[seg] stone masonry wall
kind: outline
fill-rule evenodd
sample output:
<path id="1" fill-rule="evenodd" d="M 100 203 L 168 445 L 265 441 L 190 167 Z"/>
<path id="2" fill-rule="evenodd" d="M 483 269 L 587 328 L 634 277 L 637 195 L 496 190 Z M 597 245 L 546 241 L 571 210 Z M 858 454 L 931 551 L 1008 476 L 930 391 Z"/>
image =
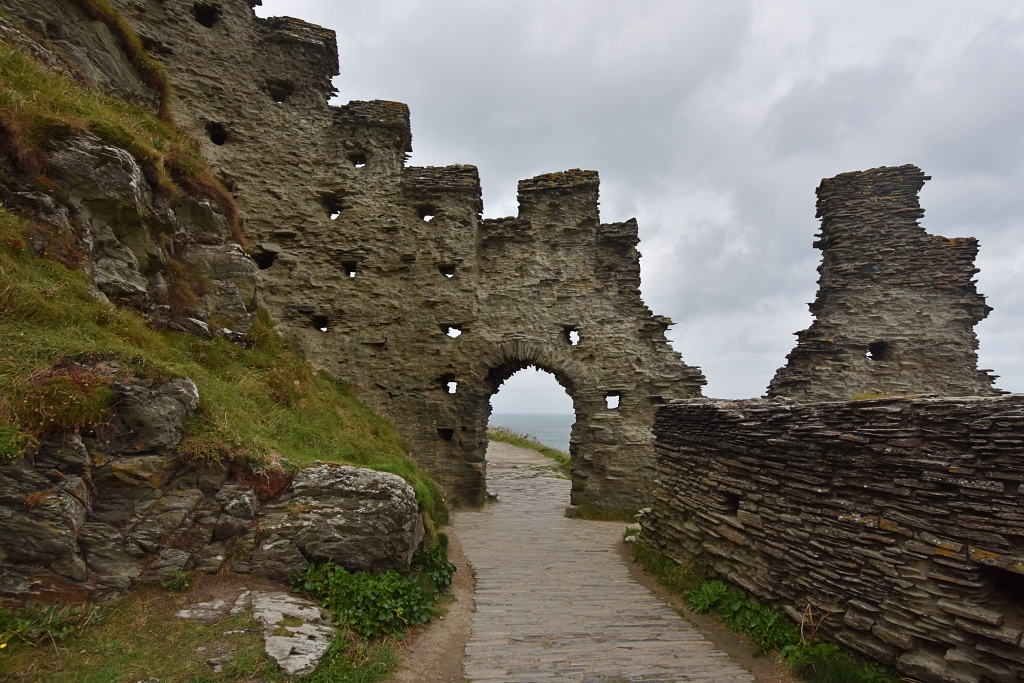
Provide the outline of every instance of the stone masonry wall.
<path id="1" fill-rule="evenodd" d="M 916 166 L 906 165 L 842 174 L 822 181 L 817 190 L 817 217 L 821 219 L 821 232 L 814 246 L 822 250 L 818 295 L 810 308 L 816 319 L 810 328 L 798 333 L 798 343 L 769 386 L 768 395 L 807 400 L 848 400 L 858 394 L 897 395 L 992 396 L 1001 393 L 992 387 L 995 377 L 977 368 L 977 339 L 973 327 L 991 311 L 973 281 L 978 244 L 974 238 L 945 238 L 927 234 L 918 222 L 923 215 L 917 196 L 928 177 Z"/>
<path id="2" fill-rule="evenodd" d="M 817 618 L 832 608 L 820 631 L 838 643 L 901 669 L 904 674 L 928 683 L 1024 682 L 1024 465 L 1024 395 L 999 398 L 884 399 L 849 402 L 797 403 L 785 399 L 740 401 L 682 400 L 659 409 L 655 427 L 660 480 L 653 513 L 644 521 L 644 534 L 678 559 L 695 556 L 705 559 L 719 575 L 785 610 L 797 621 L 809 603 Z"/>
<path id="3" fill-rule="evenodd" d="M 552 174 L 519 183 L 520 213 L 517 218 L 484 221 L 476 167 L 415 168 L 404 165 L 411 146 L 409 111 L 405 104 L 381 101 L 328 105 L 339 66 L 334 32 L 291 18 L 258 19 L 244 0 L 202 3 L 178 0 L 112 0 L 152 54 L 167 66 L 175 95 L 171 107 L 177 123 L 202 142 L 203 151 L 240 204 L 252 255 L 259 265 L 259 302 L 279 321 L 281 333 L 297 339 L 314 365 L 350 383 L 361 398 L 394 421 L 417 461 L 436 475 L 456 499 L 472 503 L 483 499 L 488 397 L 516 370 L 532 365 L 551 371 L 573 397 L 577 419 L 572 436 L 573 500 L 610 508 L 637 507 L 650 495 L 654 473 L 652 422 L 656 406 L 671 399 L 699 396 L 704 380 L 698 369 L 685 366 L 663 335 L 671 321 L 651 314 L 640 298 L 636 221 L 604 226 L 598 216 L 598 174 L 582 170 Z M 3 0 L 2 5 L 15 15 L 45 26 L 54 15 L 77 15 L 72 0 Z M 620 395 L 619 409 L 606 409 L 607 396 Z M 572 329 L 581 335 L 577 346 L 569 342 Z M 445 333 L 453 326 L 462 331 L 456 339 Z M 55 39 L 76 42 L 69 31 Z M 92 23 L 82 18 L 79 34 Z"/>

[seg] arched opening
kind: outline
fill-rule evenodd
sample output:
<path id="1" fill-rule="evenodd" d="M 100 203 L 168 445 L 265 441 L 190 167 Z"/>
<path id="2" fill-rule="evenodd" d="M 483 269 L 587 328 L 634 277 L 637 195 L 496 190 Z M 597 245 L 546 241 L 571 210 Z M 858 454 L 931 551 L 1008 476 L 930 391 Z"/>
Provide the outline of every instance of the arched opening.
<path id="1" fill-rule="evenodd" d="M 552 475 L 568 477 L 568 463 L 572 430 L 576 417 L 573 400 L 553 374 L 532 365 L 516 370 L 506 379 L 492 376 L 492 387 L 497 386 L 490 398 L 490 417 L 488 423 L 487 471 L 489 480 L 500 473 L 502 466 L 521 466 L 527 464 L 552 468 Z M 565 500 L 557 503 L 563 505 L 569 504 L 569 486 L 567 481 L 564 492 Z"/>

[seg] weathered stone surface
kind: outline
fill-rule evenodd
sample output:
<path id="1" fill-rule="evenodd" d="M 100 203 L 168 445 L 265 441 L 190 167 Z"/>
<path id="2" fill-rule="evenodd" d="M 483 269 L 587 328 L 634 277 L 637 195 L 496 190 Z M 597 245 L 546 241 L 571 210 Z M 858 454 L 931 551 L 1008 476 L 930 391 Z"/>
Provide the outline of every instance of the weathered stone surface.
<path id="1" fill-rule="evenodd" d="M 150 452 L 178 445 L 183 437 L 181 429 L 184 418 L 196 410 L 199 404 L 198 390 L 190 379 L 178 378 L 151 389 L 138 383 L 116 384 L 117 400 L 121 407 L 118 411 L 117 419 L 123 428 L 122 443 L 117 445 L 124 451 L 138 453 Z"/>
<path id="2" fill-rule="evenodd" d="M 264 647 L 266 652 L 289 676 L 298 676 L 313 672 L 331 644 L 336 630 L 331 624 L 331 614 L 310 600 L 280 591 L 253 591 L 250 596 L 253 617 L 263 627 Z"/>
<path id="3" fill-rule="evenodd" d="M 810 328 L 798 333 L 798 343 L 769 386 L 768 395 L 807 400 L 848 400 L 856 394 L 990 396 L 1002 393 L 992 387 L 995 377 L 977 369 L 977 338 L 973 327 L 991 311 L 973 281 L 978 244 L 976 238 L 945 238 L 928 234 L 918 223 L 923 214 L 917 195 L 929 176 L 913 165 L 842 174 L 822 181 L 818 188 L 817 216 L 821 219 L 821 233 L 814 246 L 822 250 L 818 296 L 810 308 L 816 319 Z"/>
<path id="4" fill-rule="evenodd" d="M 1024 572 L 1024 499 L 1016 493 L 1024 471 L 1024 395 L 993 398 L 880 399 L 842 403 L 799 403 L 789 400 L 679 401 L 659 409 L 657 425 L 660 484 L 653 513 L 642 517 L 643 533 L 678 558 L 700 555 L 720 575 L 798 617 L 810 602 L 820 614 L 823 605 L 833 604 L 846 610 L 823 621 L 819 634 L 888 664 L 896 660 L 902 672 L 923 681 L 1009 680 L 1023 672 L 1020 644 L 1024 625 L 1019 590 Z"/>
<path id="5" fill-rule="evenodd" d="M 295 477 L 290 494 L 265 508 L 262 521 L 269 539 L 254 559 L 256 570 L 270 573 L 269 563 L 275 562 L 290 566 L 298 563 L 288 542 L 309 562 L 333 562 L 351 571 L 361 570 L 408 569 L 412 556 L 423 536 L 422 523 L 413 489 L 397 475 L 341 465 L 322 465 L 302 470 Z M 272 548 L 279 550 L 268 555 Z"/>
<path id="6" fill-rule="evenodd" d="M 114 179 L 137 178 L 137 173 L 118 151 L 97 151 L 111 163 L 88 165 L 100 157 L 59 153 L 54 163 L 79 206 L 95 240 L 93 272 L 102 290 L 114 298 L 157 303 L 168 283 L 155 275 L 163 258 L 182 258 L 214 280 L 198 308 L 187 316 L 206 322 L 222 317 L 231 331 L 246 331 L 257 303 L 272 311 L 282 333 L 297 340 L 315 366 L 347 381 L 369 405 L 394 420 L 418 462 L 437 476 L 453 498 L 468 503 L 483 501 L 488 398 L 516 370 L 532 365 L 551 371 L 574 398 L 577 421 L 572 437 L 573 501 L 615 508 L 640 507 L 653 490 L 654 468 L 652 425 L 655 406 L 669 399 L 698 396 L 704 380 L 698 369 L 684 365 L 665 339 L 670 320 L 652 314 L 641 299 L 637 222 L 600 223 L 597 172 L 576 170 L 544 175 L 520 183 L 518 217 L 482 221 L 480 183 L 475 167 L 409 168 L 404 164 L 412 143 L 408 108 L 401 103 L 378 101 L 329 106 L 339 59 L 333 32 L 290 18 L 259 19 L 244 2 L 221 2 L 214 29 L 197 22 L 192 4 L 113 1 L 127 23 L 157 50 L 176 93 L 171 103 L 176 122 L 202 144 L 203 152 L 238 202 L 257 267 L 236 247 L 225 247 L 228 225 L 215 205 L 185 199 L 171 207 L 156 206 L 142 177 L 119 204 L 106 195 Z M 71 0 L 0 0 L 16 16 L 69 15 L 78 12 Z M 76 56 L 97 46 L 69 32 Z M 100 224 L 118 212 L 118 229 L 104 233 Z M 609 395 L 621 400 L 617 410 L 606 407 Z M 450 326 L 464 331 L 457 339 L 445 335 Z M 449 380 L 459 383 L 454 395 L 445 390 Z"/>

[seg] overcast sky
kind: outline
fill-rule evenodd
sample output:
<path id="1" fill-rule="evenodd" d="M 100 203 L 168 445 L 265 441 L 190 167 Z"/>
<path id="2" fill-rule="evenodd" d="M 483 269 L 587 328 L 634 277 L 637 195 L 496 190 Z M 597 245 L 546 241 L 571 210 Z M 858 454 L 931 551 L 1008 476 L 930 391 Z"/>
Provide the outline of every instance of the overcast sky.
<path id="1" fill-rule="evenodd" d="M 792 333 L 811 324 L 806 304 L 814 299 L 820 251 L 813 249 L 815 188 L 822 177 L 885 165 L 916 164 L 934 177 L 921 192 L 927 230 L 947 237 L 974 236 L 981 240 L 979 288 L 995 311 L 979 325 L 981 367 L 996 369 L 1001 389 L 1024 392 L 1024 160 L 1024 4 L 1018 0 L 806 2 L 542 0 L 428 0 L 341 2 L 337 0 L 264 0 L 260 16 L 289 15 L 329 27 L 338 33 L 341 68 L 337 101 L 385 99 L 407 102 L 412 110 L 414 165 L 474 164 L 480 168 L 486 217 L 516 214 L 516 180 L 575 167 L 600 171 L 602 221 L 639 219 L 644 297 L 651 309 L 676 321 L 668 336 L 688 364 L 700 366 L 709 380 L 704 394 L 717 397 L 759 397 L 795 342 Z M 547 405 L 532 379 L 499 393 L 504 410 L 564 410 L 564 397 Z"/>

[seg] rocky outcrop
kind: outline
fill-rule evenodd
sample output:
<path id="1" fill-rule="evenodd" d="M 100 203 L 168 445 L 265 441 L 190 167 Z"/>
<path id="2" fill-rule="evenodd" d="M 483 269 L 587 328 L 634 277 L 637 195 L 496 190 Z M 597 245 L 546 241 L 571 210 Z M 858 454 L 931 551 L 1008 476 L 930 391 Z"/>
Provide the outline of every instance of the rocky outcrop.
<path id="1" fill-rule="evenodd" d="M 1024 673 L 1021 645 L 1024 616 L 1024 395 L 996 398 L 886 399 L 845 403 L 798 403 L 786 400 L 682 401 L 659 409 L 657 425 L 660 485 L 652 513 L 644 517 L 643 534 L 678 559 L 700 557 L 718 574 L 760 598 L 783 608 L 797 621 L 810 609 L 821 634 L 848 648 L 898 668 L 902 673 L 927 683 L 998 681 L 1016 682 Z"/>
<path id="2" fill-rule="evenodd" d="M 86 433 L 56 433 L 22 459 L 0 465 L 0 598 L 19 602 L 60 597 L 77 599 L 126 590 L 139 581 L 163 581 L 185 571 L 215 573 L 223 569 L 283 579 L 315 562 L 331 561 L 353 570 L 408 569 L 412 553 L 424 536 L 413 489 L 398 476 L 345 466 L 324 465 L 300 471 L 280 499 L 262 502 L 245 477 L 237 478 L 232 470 L 212 467 L 198 469 L 185 465 L 177 456 L 184 420 L 198 408 L 199 397 L 194 383 L 181 377 L 158 385 L 143 379 L 113 380 L 117 413 L 110 422 Z"/>
<path id="3" fill-rule="evenodd" d="M 330 561 L 352 571 L 408 570 L 413 554 L 423 537 L 423 527 L 415 496 L 406 482 L 396 475 L 348 466 L 324 464 L 297 472 L 290 491 L 272 504 L 265 507 L 262 520 L 267 538 L 254 559 L 254 566 L 268 576 L 282 578 L 287 573 L 305 568 L 307 562 L 321 563 Z"/>

